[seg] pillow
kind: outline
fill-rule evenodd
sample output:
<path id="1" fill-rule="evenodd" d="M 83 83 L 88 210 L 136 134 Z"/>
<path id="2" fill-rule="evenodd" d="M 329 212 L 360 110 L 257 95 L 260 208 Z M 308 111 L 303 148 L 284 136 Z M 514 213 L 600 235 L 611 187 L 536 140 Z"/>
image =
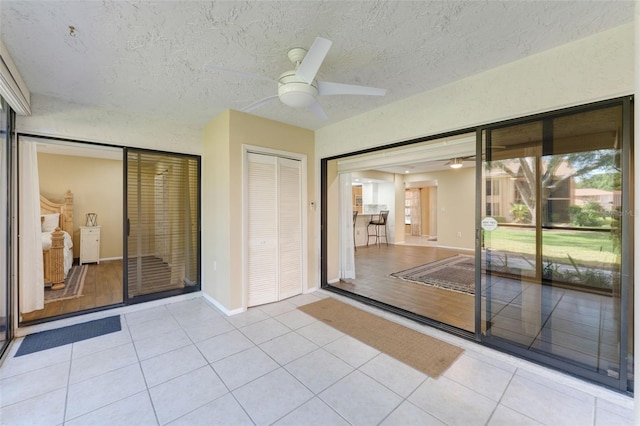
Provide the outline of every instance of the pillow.
<path id="1" fill-rule="evenodd" d="M 54 214 L 50 214 L 42 215 L 42 227 L 41 232 L 53 232 L 59 225 L 59 219 L 60 213 L 56 213 Z"/>

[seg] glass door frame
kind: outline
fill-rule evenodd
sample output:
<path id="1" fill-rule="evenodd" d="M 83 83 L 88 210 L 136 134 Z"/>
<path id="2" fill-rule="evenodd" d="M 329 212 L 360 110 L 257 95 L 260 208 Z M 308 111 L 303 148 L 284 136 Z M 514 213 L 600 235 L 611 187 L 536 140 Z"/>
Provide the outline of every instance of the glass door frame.
<path id="1" fill-rule="evenodd" d="M 625 392 L 633 392 L 633 381 L 628 379 L 629 374 L 627 369 L 629 350 L 628 332 L 629 328 L 629 310 L 633 302 L 629 300 L 630 288 L 633 282 L 633 222 L 631 218 L 633 211 L 633 184 L 631 179 L 633 175 L 633 148 L 632 144 L 633 96 L 623 97 L 516 119 L 480 126 L 476 129 L 476 244 L 475 259 L 476 263 L 475 338 L 478 342 L 534 361 L 542 363 Z M 620 369 L 618 378 L 608 377 L 559 358 L 525 349 L 512 343 L 483 334 L 482 305 L 482 260 L 483 230 L 481 224 L 483 217 L 483 169 L 486 158 L 487 142 L 483 137 L 487 132 L 506 127 L 534 122 L 543 122 L 543 133 L 548 131 L 550 119 L 583 112 L 587 112 L 614 106 L 622 106 L 622 151 L 620 160 L 622 168 L 622 183 L 621 190 L 622 196 L 621 231 L 621 272 L 619 338 L 620 346 L 618 356 Z M 539 231 L 542 226 L 540 208 L 538 210 L 536 224 L 536 256 L 541 250 L 541 241 L 542 235 Z M 540 275 L 539 266 L 536 266 L 536 277 Z"/>
<path id="2" fill-rule="evenodd" d="M 165 298 L 189 293 L 202 290 L 202 267 L 201 206 L 202 201 L 201 192 L 201 174 L 202 161 L 201 156 L 197 155 L 156 150 L 133 147 L 123 147 L 123 231 L 123 305 L 132 305 Z M 130 225 L 128 218 L 128 174 L 129 168 L 128 164 L 129 153 L 133 153 L 141 154 L 160 155 L 164 155 L 187 158 L 192 158 L 197 160 L 197 187 L 196 191 L 198 195 L 197 210 L 197 232 L 198 238 L 196 250 L 197 264 L 197 280 L 196 285 L 192 288 L 186 287 L 182 289 L 168 290 L 145 294 L 130 298 L 128 289 L 129 283 L 129 249 L 128 249 Z"/>
<path id="3" fill-rule="evenodd" d="M 15 113 L 4 99 L 0 97 L 1 106 L 0 113 L 5 115 L 5 128 L 3 129 L 6 133 L 5 138 L 0 142 L 6 145 L 5 155 L 0 166 L 0 173 L 4 173 L 6 180 L 6 188 L 0 188 L 0 190 L 6 191 L 6 205 L 1 208 L 5 209 L 6 215 L 4 223 L 0 223 L 5 229 L 5 257 L 1 261 L 6 263 L 5 276 L 1 278 L 6 283 L 0 291 L 5 292 L 5 304 L 4 308 L 6 317 L 5 322 L 5 330 L 2 331 L 4 340 L 0 340 L 0 359 L 8 348 L 13 337 L 14 321 L 13 322 L 14 306 L 14 297 L 12 276 L 13 277 L 14 256 L 12 252 L 14 239 L 13 215 L 15 203 L 14 200 L 15 193 L 13 189 L 14 182 L 13 151 L 16 138 L 15 131 Z"/>

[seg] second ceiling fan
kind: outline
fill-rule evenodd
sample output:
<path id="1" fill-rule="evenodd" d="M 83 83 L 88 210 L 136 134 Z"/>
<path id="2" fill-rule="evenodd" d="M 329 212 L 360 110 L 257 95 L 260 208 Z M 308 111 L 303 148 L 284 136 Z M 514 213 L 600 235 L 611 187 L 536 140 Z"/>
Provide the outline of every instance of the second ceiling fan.
<path id="1" fill-rule="evenodd" d="M 316 76 L 332 44 L 330 40 L 317 37 L 308 51 L 303 48 L 293 48 L 288 51 L 288 58 L 294 63 L 295 68 L 281 74 L 277 81 L 267 77 L 259 76 L 245 72 L 226 69 L 210 64 L 205 65 L 205 69 L 216 72 L 225 72 L 252 78 L 271 81 L 278 84 L 278 93 L 253 103 L 242 109 L 242 111 L 249 112 L 279 98 L 284 104 L 294 108 L 307 108 L 319 118 L 325 120 L 327 116 L 318 100 L 318 96 L 333 95 L 357 95 L 382 96 L 386 95 L 386 89 L 321 81 L 316 81 Z"/>

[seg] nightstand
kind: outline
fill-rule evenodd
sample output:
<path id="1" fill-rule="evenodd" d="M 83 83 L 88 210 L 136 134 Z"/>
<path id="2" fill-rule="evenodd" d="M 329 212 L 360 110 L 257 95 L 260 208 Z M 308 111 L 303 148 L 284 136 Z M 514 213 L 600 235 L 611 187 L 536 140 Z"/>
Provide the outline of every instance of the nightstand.
<path id="1" fill-rule="evenodd" d="M 100 242 L 101 226 L 92 226 L 94 227 L 80 226 L 80 265 L 87 263 L 99 263 L 100 255 Z"/>

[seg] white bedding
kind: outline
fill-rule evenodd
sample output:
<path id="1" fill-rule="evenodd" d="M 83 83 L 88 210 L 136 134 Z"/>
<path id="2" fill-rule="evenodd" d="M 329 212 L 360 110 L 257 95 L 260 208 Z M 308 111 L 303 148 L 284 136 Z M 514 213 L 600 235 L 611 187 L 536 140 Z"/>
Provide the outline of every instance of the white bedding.
<path id="1" fill-rule="evenodd" d="M 65 231 L 63 231 L 64 235 L 64 274 L 65 278 L 73 263 L 73 252 L 72 250 L 73 244 L 71 236 Z M 49 249 L 51 246 L 51 232 L 42 232 L 42 246 L 43 250 Z"/>

